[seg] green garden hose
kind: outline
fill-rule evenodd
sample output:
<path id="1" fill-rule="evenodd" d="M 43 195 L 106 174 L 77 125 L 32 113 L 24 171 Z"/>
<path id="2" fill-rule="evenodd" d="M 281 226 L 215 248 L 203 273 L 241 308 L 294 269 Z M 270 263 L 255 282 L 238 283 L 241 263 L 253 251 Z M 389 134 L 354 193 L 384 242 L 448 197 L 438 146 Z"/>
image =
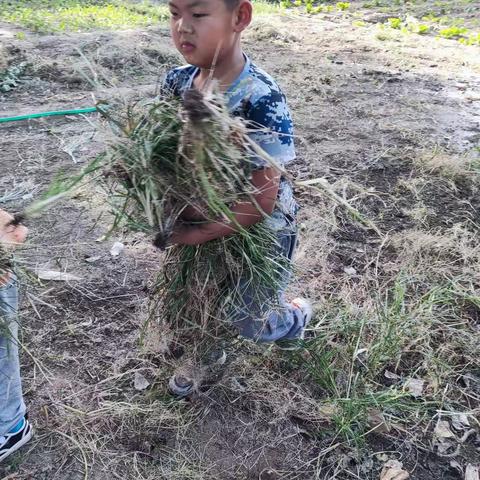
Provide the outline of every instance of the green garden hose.
<path id="1" fill-rule="evenodd" d="M 50 116 L 71 115 L 90 113 L 97 111 L 97 107 L 89 107 L 85 108 L 71 110 L 55 111 L 23 115 L 10 117 L 0 117 L 0 123 L 12 122 Z"/>

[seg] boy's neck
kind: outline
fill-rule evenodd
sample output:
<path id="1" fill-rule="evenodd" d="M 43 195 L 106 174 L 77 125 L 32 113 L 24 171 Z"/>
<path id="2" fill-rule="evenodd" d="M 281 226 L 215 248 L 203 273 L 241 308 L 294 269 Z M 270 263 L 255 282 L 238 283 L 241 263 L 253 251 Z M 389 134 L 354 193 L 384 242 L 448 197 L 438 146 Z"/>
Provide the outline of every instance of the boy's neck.
<path id="1" fill-rule="evenodd" d="M 203 89 L 211 77 L 218 81 L 221 91 L 227 91 L 230 86 L 241 73 L 245 65 L 245 58 L 242 50 L 239 45 L 233 52 L 227 54 L 213 66 L 213 73 L 211 68 L 200 68 L 200 71 L 194 80 L 194 86 L 199 89 Z"/>

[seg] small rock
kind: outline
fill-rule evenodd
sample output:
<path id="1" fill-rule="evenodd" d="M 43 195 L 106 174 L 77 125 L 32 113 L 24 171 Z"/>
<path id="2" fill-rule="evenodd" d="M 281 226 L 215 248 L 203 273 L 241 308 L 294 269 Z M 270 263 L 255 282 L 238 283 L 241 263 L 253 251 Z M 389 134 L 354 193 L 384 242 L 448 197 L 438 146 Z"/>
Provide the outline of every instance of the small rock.
<path id="1" fill-rule="evenodd" d="M 141 373 L 137 372 L 135 372 L 134 381 L 134 388 L 139 391 L 142 391 L 146 389 L 150 384 L 150 383 Z"/>
<path id="2" fill-rule="evenodd" d="M 348 275 L 351 276 L 355 276 L 357 273 L 356 269 L 352 267 L 346 267 L 342 270 Z"/>
<path id="3" fill-rule="evenodd" d="M 123 243 L 119 242 L 115 242 L 111 248 L 110 253 L 112 257 L 117 257 L 123 252 L 124 248 L 125 248 Z"/>
<path id="4" fill-rule="evenodd" d="M 85 261 L 88 263 L 93 263 L 101 259 L 103 257 L 99 256 L 91 256 L 93 257 L 89 257 L 85 258 Z"/>

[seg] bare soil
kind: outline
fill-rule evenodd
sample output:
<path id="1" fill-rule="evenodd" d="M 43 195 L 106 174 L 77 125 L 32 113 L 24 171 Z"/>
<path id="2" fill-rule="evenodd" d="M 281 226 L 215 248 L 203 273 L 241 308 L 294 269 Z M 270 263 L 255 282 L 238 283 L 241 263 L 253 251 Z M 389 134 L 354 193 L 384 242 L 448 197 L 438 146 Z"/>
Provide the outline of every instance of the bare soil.
<path id="1" fill-rule="evenodd" d="M 68 271 L 82 278 L 80 282 L 34 282 L 25 278 L 21 316 L 25 349 L 22 358 L 25 397 L 37 435 L 28 448 L 0 469 L 1 478 L 12 480 L 141 479 L 242 479 L 317 478 L 322 479 L 379 478 L 384 454 L 394 452 L 414 480 L 464 478 L 452 459 L 438 456 L 427 438 L 412 430 L 370 434 L 360 452 L 331 435 L 328 418 L 319 412 L 322 402 L 301 371 L 270 349 L 242 343 L 222 382 L 188 402 L 175 403 L 167 394 L 166 381 L 176 362 L 138 344 L 149 283 L 162 258 L 144 237 L 125 233 L 103 242 L 97 241 L 107 229 L 101 194 L 88 184 L 75 198 L 56 207 L 30 224 L 31 242 L 18 258 L 30 272 L 38 268 Z M 341 15 L 313 17 L 292 15 L 260 18 L 245 38 L 245 51 L 262 67 L 276 77 L 286 93 L 296 122 L 298 158 L 290 169 L 296 180 L 321 177 L 344 188 L 338 190 L 383 232 L 393 234 L 418 229 L 426 232 L 459 224 L 477 235 L 480 207 L 477 173 L 446 177 L 419 167 L 422 158 L 439 150 L 449 157 L 477 156 L 480 142 L 480 49 L 450 40 L 414 35 L 378 40 L 374 29 L 357 27 Z M 27 74 L 17 88 L 0 96 L 0 117 L 93 105 L 92 88 L 79 70 L 91 75 L 79 50 L 115 85 L 95 95 L 116 93 L 136 96 L 153 95 L 164 70 L 180 62 L 171 45 L 166 26 L 132 31 L 52 35 L 26 34 L 25 40 L 14 37 L 21 28 L 0 23 L 0 37 L 10 63 L 28 62 Z M 342 211 L 306 189 L 298 189 L 302 235 L 297 257 L 298 273 L 290 292 L 312 297 L 320 317 L 323 301 L 363 274 L 380 257 L 379 276 L 391 267 L 397 253 L 392 249 L 381 250 L 377 232 L 360 226 Z M 36 197 L 59 172 L 75 172 L 102 151 L 102 143 L 89 116 L 69 116 L 1 124 L 0 193 L 24 182 Z M 466 463 L 480 463 L 478 428 L 455 459 L 463 470 Z M 140 373 L 151 383 L 146 390 L 135 390 L 134 379 Z M 127 248 L 115 259 L 108 251 L 117 239 Z M 477 363 L 470 388 L 479 388 L 480 370 Z M 27 199 L 7 204 L 5 208 L 17 211 Z M 359 10 L 367 22 L 372 22 L 372 10 Z M 353 280 L 344 272 L 350 267 L 356 271 Z M 469 314 L 478 327 L 478 310 Z M 457 14 L 465 16 L 460 1 Z"/>

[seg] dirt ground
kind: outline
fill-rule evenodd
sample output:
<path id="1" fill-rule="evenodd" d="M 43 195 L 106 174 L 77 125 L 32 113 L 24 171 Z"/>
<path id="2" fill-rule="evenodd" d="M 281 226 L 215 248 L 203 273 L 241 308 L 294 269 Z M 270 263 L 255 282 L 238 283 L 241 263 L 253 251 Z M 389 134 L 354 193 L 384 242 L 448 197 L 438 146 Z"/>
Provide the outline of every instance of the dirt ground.
<path id="1" fill-rule="evenodd" d="M 176 362 L 161 355 L 152 340 L 147 348 L 138 344 L 148 285 L 162 258 L 142 235 L 118 234 L 104 242 L 98 241 L 107 229 L 104 197 L 90 184 L 74 197 L 31 223 L 31 242 L 19 256 L 20 265 L 32 272 L 39 268 L 65 271 L 83 279 L 69 282 L 26 281 L 21 310 L 24 349 L 22 360 L 25 395 L 36 436 L 27 448 L 0 469 L 1 478 L 12 480 L 141 479 L 377 479 L 387 458 L 400 459 L 412 479 L 463 479 L 466 464 L 480 464 L 478 422 L 455 456 L 440 456 L 431 442 L 432 423 L 418 417 L 419 426 L 372 432 L 357 446 L 331 433 L 328 412 L 322 410 L 322 397 L 301 370 L 273 349 L 241 343 L 232 366 L 220 383 L 187 402 L 174 402 L 164 385 Z M 298 158 L 290 168 L 296 180 L 324 177 L 382 232 L 408 246 L 410 232 L 430 233 L 462 226 L 476 242 L 480 220 L 479 170 L 461 169 L 467 159 L 478 166 L 480 138 L 480 47 L 462 45 L 453 40 L 390 31 L 389 38 L 379 38 L 375 25 L 386 12 L 357 8 L 365 26 L 352 26 L 352 18 L 337 14 L 310 17 L 290 14 L 259 18 L 246 35 L 245 51 L 279 81 L 289 100 L 296 127 Z M 0 36 L 10 62 L 28 62 L 28 71 L 15 90 L 0 95 L 0 117 L 93 105 L 92 88 L 80 72 L 91 75 L 82 53 L 113 85 L 95 93 L 97 99 L 113 92 L 136 96 L 153 95 L 164 70 L 181 62 L 172 48 L 166 26 L 132 31 L 39 35 L 2 22 Z M 313 299 L 319 328 L 325 323 L 324 303 L 353 289 L 374 266 L 380 282 L 396 269 L 399 249 L 387 248 L 373 228 L 364 228 L 323 196 L 299 187 L 301 240 L 297 256 L 298 273 L 290 291 Z M 0 193 L 23 188 L 26 196 L 1 206 L 14 211 L 39 194 L 60 171 L 75 172 L 103 149 L 91 115 L 47 118 L 1 125 Z M 466 365 L 471 379 L 470 411 L 479 413 L 480 365 Z M 472 331 L 480 336 L 479 309 L 470 311 Z M 114 241 L 124 242 L 125 250 L 116 258 L 109 254 Z M 466 17 L 462 1 L 451 14 Z M 144 390 L 134 384 L 145 377 L 150 384 Z M 424 159 L 445 159 L 439 168 Z M 479 281 L 478 272 L 472 271 L 472 281 Z M 20 41 L 15 34 L 20 31 L 27 33 Z"/>

